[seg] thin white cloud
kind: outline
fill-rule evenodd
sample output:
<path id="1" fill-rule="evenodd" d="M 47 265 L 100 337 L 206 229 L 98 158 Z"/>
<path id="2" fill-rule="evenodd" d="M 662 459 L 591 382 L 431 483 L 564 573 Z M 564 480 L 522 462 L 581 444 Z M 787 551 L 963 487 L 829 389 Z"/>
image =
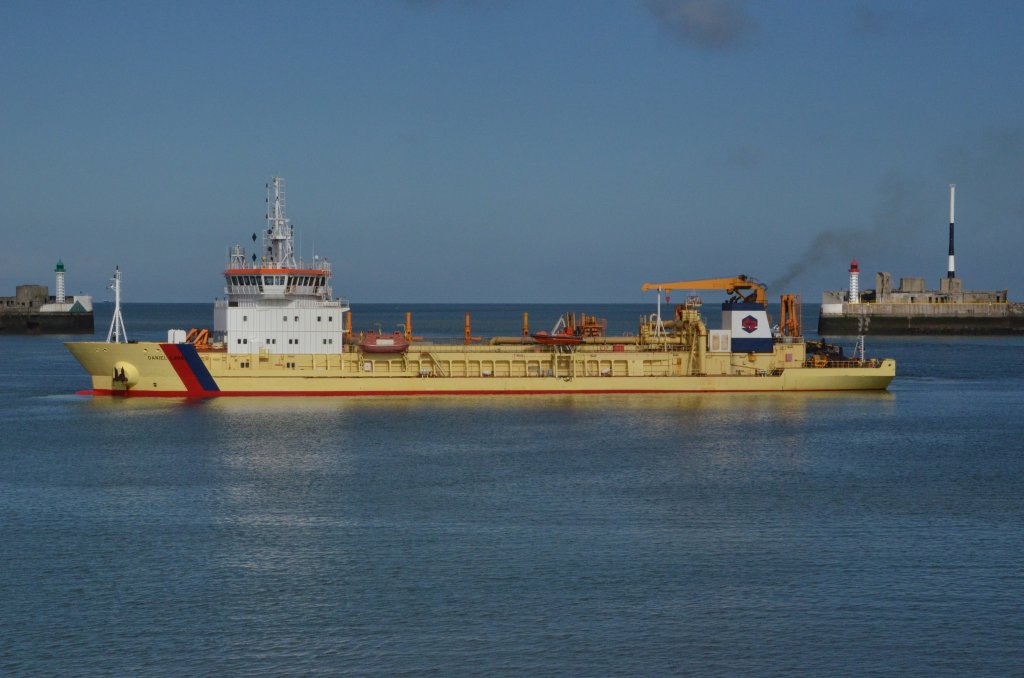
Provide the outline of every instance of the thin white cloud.
<path id="1" fill-rule="evenodd" d="M 754 23 L 744 10 L 741 4 L 733 0 L 644 0 L 646 7 L 672 35 L 685 44 L 704 49 L 730 49 L 740 44 L 745 36 L 754 29 Z"/>

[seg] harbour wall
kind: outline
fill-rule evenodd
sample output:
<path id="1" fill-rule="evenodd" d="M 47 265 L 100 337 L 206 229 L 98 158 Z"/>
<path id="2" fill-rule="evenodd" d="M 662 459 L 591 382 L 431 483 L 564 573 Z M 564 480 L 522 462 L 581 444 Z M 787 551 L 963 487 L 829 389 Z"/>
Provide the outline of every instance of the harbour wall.
<path id="1" fill-rule="evenodd" d="M 94 334 L 94 318 L 92 312 L 40 312 L 36 310 L 4 309 L 0 312 L 0 334 Z"/>
<path id="2" fill-rule="evenodd" d="M 837 315 L 823 314 L 819 317 L 818 332 L 819 336 L 890 335 L 1001 335 L 1024 334 L 1024 305 L 1009 303 L 975 304 L 941 303 L 923 304 L 875 303 L 850 305 L 843 303 L 843 312 Z"/>

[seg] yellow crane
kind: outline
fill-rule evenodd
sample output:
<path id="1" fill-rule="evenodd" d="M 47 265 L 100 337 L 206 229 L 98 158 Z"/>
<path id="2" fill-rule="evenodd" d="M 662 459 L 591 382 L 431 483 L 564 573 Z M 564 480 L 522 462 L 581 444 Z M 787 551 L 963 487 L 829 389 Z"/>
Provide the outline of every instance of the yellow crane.
<path id="1" fill-rule="evenodd" d="M 745 275 L 739 275 L 734 277 L 663 283 L 645 283 L 642 287 L 642 291 L 655 290 L 722 290 L 745 303 L 766 303 L 766 296 L 765 285 Z M 745 295 L 744 291 L 749 291 Z"/>

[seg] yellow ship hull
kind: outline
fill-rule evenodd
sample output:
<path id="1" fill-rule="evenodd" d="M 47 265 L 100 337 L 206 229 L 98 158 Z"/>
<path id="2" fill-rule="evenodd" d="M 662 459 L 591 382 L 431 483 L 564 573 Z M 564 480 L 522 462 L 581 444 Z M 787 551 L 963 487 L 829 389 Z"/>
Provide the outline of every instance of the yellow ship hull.
<path id="1" fill-rule="evenodd" d="M 404 354 L 366 354 L 351 346 L 336 354 L 231 354 L 221 351 L 198 351 L 192 344 L 68 342 L 67 347 L 93 379 L 90 394 L 157 397 L 290 396 L 546 394 L 829 391 L 885 390 L 895 375 L 895 360 L 849 361 L 819 365 L 807 360 L 803 343 L 778 343 L 773 353 L 757 354 L 720 353 L 698 354 L 681 346 L 583 345 L 568 353 L 537 346 L 471 346 L 416 343 Z"/>

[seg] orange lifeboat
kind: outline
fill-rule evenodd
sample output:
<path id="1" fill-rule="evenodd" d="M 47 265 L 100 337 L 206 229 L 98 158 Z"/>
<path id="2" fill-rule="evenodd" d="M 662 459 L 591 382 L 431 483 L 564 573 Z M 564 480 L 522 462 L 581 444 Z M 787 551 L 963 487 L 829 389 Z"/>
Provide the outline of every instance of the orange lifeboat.
<path id="1" fill-rule="evenodd" d="M 560 317 L 550 333 L 545 331 L 536 332 L 530 335 L 537 343 L 547 345 L 562 346 L 577 345 L 583 343 L 583 333 L 580 328 L 575 326 L 575 319 L 573 314 L 567 314 Z"/>
<path id="2" fill-rule="evenodd" d="M 562 346 L 567 345 L 577 345 L 583 343 L 583 338 L 567 332 L 555 333 L 550 334 L 544 330 L 530 335 L 538 344 Z"/>
<path id="3" fill-rule="evenodd" d="M 389 335 L 371 331 L 366 333 L 358 344 L 361 350 L 365 353 L 403 353 L 408 349 L 409 343 L 403 334 L 399 331 L 395 331 Z"/>

